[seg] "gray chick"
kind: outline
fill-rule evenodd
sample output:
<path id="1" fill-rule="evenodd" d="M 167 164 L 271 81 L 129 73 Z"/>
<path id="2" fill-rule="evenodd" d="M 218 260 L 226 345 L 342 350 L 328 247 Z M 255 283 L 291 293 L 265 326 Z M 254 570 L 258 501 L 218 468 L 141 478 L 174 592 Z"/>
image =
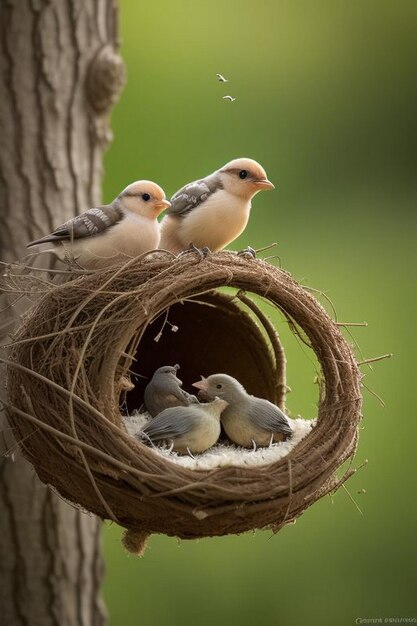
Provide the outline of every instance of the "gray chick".
<path id="1" fill-rule="evenodd" d="M 248 394 L 242 385 L 234 378 L 225 374 L 215 374 L 192 384 L 199 389 L 202 396 L 208 399 L 217 396 L 227 401 L 228 405 L 222 414 L 221 420 L 225 431 L 230 440 L 236 444 L 246 448 L 269 445 L 273 442 L 284 440 L 292 434 L 293 430 L 289 419 L 277 406 L 265 399 L 258 398 Z"/>
<path id="2" fill-rule="evenodd" d="M 213 402 L 185 407 L 173 407 L 164 410 L 146 425 L 143 429 L 143 434 L 137 436 L 155 443 L 163 442 L 170 443 L 172 449 L 181 454 L 201 453 L 214 445 L 219 438 L 221 429 L 220 422 L 220 415 L 227 405 L 226 401 L 216 397 Z"/>
<path id="3" fill-rule="evenodd" d="M 164 410 L 170 407 L 187 406 L 193 402 L 198 402 L 196 398 L 181 389 L 183 383 L 176 375 L 179 368 L 179 364 L 174 366 L 164 366 L 159 368 L 155 371 L 151 380 L 146 387 L 144 393 L 144 402 L 146 410 L 154 417 Z"/>

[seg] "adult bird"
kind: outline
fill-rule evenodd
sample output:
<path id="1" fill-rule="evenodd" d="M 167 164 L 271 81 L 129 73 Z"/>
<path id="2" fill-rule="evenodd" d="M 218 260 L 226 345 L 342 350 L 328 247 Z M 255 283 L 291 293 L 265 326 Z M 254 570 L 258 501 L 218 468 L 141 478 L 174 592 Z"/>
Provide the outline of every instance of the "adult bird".
<path id="1" fill-rule="evenodd" d="M 261 165 L 249 158 L 240 158 L 231 161 L 218 170 L 204 178 L 188 184 L 175 193 L 171 199 L 171 205 L 161 224 L 161 237 L 160 248 L 179 253 L 189 248 L 191 244 L 201 249 L 207 247 L 213 252 L 221 250 L 242 233 L 248 223 L 252 199 L 259 191 L 273 189 L 275 187 L 268 179 L 265 171 Z"/>
<path id="2" fill-rule="evenodd" d="M 228 405 L 222 414 L 221 418 L 224 430 L 231 441 L 238 445 L 246 448 L 270 445 L 274 442 L 285 440 L 292 435 L 293 430 L 290 420 L 277 406 L 265 399 L 255 397 L 247 393 L 243 385 L 233 377 L 225 374 L 215 374 L 194 383 L 193 386 L 199 389 L 202 396 L 207 399 L 219 397 L 227 401 Z"/>
<path id="3" fill-rule="evenodd" d="M 60 258 L 75 262 L 83 268 L 92 269 L 104 267 L 158 248 L 160 237 L 160 229 L 157 218 L 161 212 L 171 206 L 162 188 L 154 182 L 143 180 L 130 184 L 109 204 L 92 208 L 64 223 L 51 233 L 28 244 L 28 247 L 51 242 Z"/>

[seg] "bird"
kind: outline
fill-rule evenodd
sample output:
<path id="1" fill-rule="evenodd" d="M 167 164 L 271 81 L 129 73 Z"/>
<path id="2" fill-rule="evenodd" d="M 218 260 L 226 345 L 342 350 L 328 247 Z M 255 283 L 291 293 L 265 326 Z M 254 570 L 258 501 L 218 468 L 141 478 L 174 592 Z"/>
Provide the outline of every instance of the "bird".
<path id="1" fill-rule="evenodd" d="M 260 164 L 250 158 L 239 158 L 231 161 L 210 175 L 186 185 L 174 194 L 171 199 L 171 205 L 161 223 L 161 237 L 160 248 L 178 254 L 188 249 L 191 244 L 201 249 L 207 247 L 212 253 L 221 250 L 243 232 L 249 219 L 252 198 L 261 190 L 274 189 L 274 185 L 268 180 L 265 170 Z"/>
<path id="2" fill-rule="evenodd" d="M 153 443 L 165 442 L 171 444 L 171 449 L 180 454 L 202 453 L 214 445 L 217 441 L 221 433 L 220 416 L 227 405 L 225 400 L 216 397 L 212 402 L 184 407 L 173 407 L 165 409 L 146 425 L 138 436 Z"/>
<path id="3" fill-rule="evenodd" d="M 221 420 L 225 432 L 230 440 L 240 446 L 247 448 L 254 448 L 267 446 L 275 442 L 284 440 L 291 436 L 293 431 L 289 418 L 275 405 L 267 400 L 249 395 L 239 381 L 226 374 L 213 374 L 192 384 L 199 389 L 205 399 L 216 397 L 226 400 L 229 404 L 222 414 Z"/>
<path id="4" fill-rule="evenodd" d="M 224 83 L 229 82 L 228 79 L 225 78 L 222 74 L 218 73 L 217 72 L 216 76 L 219 82 L 220 82 Z"/>
<path id="5" fill-rule="evenodd" d="M 192 402 L 198 402 L 194 395 L 189 394 L 181 389 L 183 383 L 177 376 L 179 365 L 173 366 L 163 366 L 157 369 L 154 373 L 151 380 L 146 387 L 144 393 L 144 404 L 147 411 L 154 417 L 165 409 L 178 406 L 187 406 Z"/>
<path id="6" fill-rule="evenodd" d="M 145 252 L 159 248 L 160 230 L 157 218 L 161 212 L 171 206 L 162 188 L 152 181 L 140 180 L 130 184 L 109 204 L 92 208 L 64 223 L 51 233 L 28 244 L 28 247 L 46 243 L 52 243 L 60 259 L 75 260 L 78 266 L 87 269 L 95 269 L 105 267 L 121 260 L 137 256 Z"/>
<path id="7" fill-rule="evenodd" d="M 237 98 L 230 95 L 226 95 L 222 97 L 222 99 L 232 102 L 234 102 L 236 99 Z"/>

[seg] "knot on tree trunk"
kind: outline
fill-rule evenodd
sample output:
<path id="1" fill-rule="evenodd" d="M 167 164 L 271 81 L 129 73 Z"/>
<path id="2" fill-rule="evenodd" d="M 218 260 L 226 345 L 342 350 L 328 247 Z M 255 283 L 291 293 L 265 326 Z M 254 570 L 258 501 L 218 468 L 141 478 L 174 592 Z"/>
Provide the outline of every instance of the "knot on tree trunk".
<path id="1" fill-rule="evenodd" d="M 90 66 L 87 78 L 87 94 L 89 102 L 95 111 L 100 114 L 107 113 L 117 101 L 121 93 L 123 87 L 126 81 L 126 71 L 124 61 L 116 51 L 112 45 L 107 44 L 101 48 L 93 59 Z"/>

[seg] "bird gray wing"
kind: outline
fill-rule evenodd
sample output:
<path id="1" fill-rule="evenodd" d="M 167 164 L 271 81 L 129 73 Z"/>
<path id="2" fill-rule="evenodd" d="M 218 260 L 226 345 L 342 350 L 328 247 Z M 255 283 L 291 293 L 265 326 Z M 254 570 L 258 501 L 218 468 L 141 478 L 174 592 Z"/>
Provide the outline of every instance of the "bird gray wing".
<path id="1" fill-rule="evenodd" d="M 56 230 L 40 239 L 30 242 L 26 247 L 30 247 L 41 243 L 67 241 L 96 235 L 103 232 L 120 221 L 124 216 L 122 209 L 115 204 L 111 204 L 98 207 L 92 208 L 60 225 Z"/>
<path id="2" fill-rule="evenodd" d="M 289 419 L 283 412 L 283 411 L 269 401 L 257 398 L 251 398 L 250 419 L 258 428 L 266 430 L 272 433 L 279 432 L 285 435 L 292 435 L 292 428 Z"/>
<path id="3" fill-rule="evenodd" d="M 217 190 L 223 188 L 219 174 L 216 172 L 205 178 L 188 184 L 175 193 L 170 200 L 171 206 L 166 213 L 182 217 L 204 202 Z"/>
<path id="4" fill-rule="evenodd" d="M 143 428 L 143 432 L 153 441 L 172 439 L 182 436 L 190 432 L 196 425 L 201 416 L 198 411 L 187 409 L 185 412 L 180 406 L 175 409 L 167 409 L 158 415 Z"/>

